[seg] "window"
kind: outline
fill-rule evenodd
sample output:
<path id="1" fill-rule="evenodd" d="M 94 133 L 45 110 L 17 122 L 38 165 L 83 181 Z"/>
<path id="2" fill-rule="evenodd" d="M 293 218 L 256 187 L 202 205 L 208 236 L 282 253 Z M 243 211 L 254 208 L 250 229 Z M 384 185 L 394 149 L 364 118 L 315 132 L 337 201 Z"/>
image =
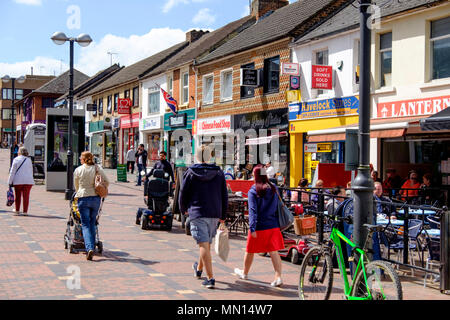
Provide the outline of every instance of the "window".
<path id="1" fill-rule="evenodd" d="M 213 102 L 213 75 L 208 75 L 203 78 L 203 103 L 206 104 L 212 104 Z"/>
<path id="2" fill-rule="evenodd" d="M 173 78 L 172 76 L 168 76 L 167 84 L 168 88 L 168 92 L 173 98 Z"/>
<path id="3" fill-rule="evenodd" d="M 189 101 L 189 76 L 188 72 L 184 72 L 182 78 L 182 104 L 187 104 Z"/>
<path id="4" fill-rule="evenodd" d="M 12 118 L 12 109 L 2 109 L 2 120 L 11 120 Z"/>
<path id="5" fill-rule="evenodd" d="M 130 90 L 125 90 L 124 93 L 124 98 L 130 98 Z"/>
<path id="6" fill-rule="evenodd" d="M 133 87 L 133 106 L 138 106 L 139 104 L 139 87 L 135 87 L 134 89 Z"/>
<path id="7" fill-rule="evenodd" d="M 114 95 L 114 111 L 117 112 L 118 108 L 118 103 L 119 95 L 118 93 Z"/>
<path id="8" fill-rule="evenodd" d="M 18 100 L 22 99 L 23 97 L 23 89 L 16 89 L 15 92 L 15 99 Z"/>
<path id="9" fill-rule="evenodd" d="M 431 38 L 432 60 L 432 75 L 433 79 L 439 79 L 446 78 L 450 77 L 450 17 L 448 17 L 443 19 L 431 22 Z"/>
<path id="10" fill-rule="evenodd" d="M 112 112 L 112 97 L 111 95 L 107 97 L 107 113 L 111 114 Z"/>
<path id="11" fill-rule="evenodd" d="M 329 57 L 328 49 L 324 50 L 315 52 L 315 61 L 316 65 L 324 65 L 324 66 L 328 65 L 329 61 L 328 57 Z M 319 90 L 321 89 L 317 90 L 317 94 L 320 95 L 324 93 L 324 90 Z"/>
<path id="12" fill-rule="evenodd" d="M 392 32 L 380 35 L 380 65 L 381 69 L 380 72 L 381 80 L 381 84 L 380 82 L 381 87 L 386 87 L 384 86 L 390 87 L 392 84 L 391 80 L 392 70 Z"/>
<path id="13" fill-rule="evenodd" d="M 98 101 L 96 101 L 98 100 L 94 101 L 94 103 L 97 107 L 95 110 L 94 112 L 93 110 L 93 116 L 97 116 L 98 107 Z"/>
<path id="14" fill-rule="evenodd" d="M 42 98 L 42 107 L 45 108 L 52 108 L 54 107 L 55 99 L 53 98 Z"/>
<path id="15" fill-rule="evenodd" d="M 254 97 L 254 87 L 242 86 L 241 87 L 241 98 L 247 98 Z M 255 69 L 255 64 L 253 63 L 248 63 L 250 64 L 242 65 L 241 68 L 244 69 Z"/>
<path id="16" fill-rule="evenodd" d="M 3 88 L 2 91 L 2 99 L 5 100 L 12 100 L 12 89 Z"/>
<path id="17" fill-rule="evenodd" d="M 233 99 L 232 98 L 232 70 L 221 71 L 221 84 L 220 88 L 221 92 L 221 101 L 225 101 Z"/>
<path id="18" fill-rule="evenodd" d="M 159 113 L 160 109 L 160 92 L 158 91 L 153 92 L 149 93 L 148 106 L 148 114 L 150 114 Z"/>
<path id="19" fill-rule="evenodd" d="M 359 84 L 360 76 L 360 40 L 356 40 L 355 42 L 354 55 L 355 68 L 354 77 L 354 84 Z"/>
<path id="20" fill-rule="evenodd" d="M 98 101 L 98 111 L 99 115 L 103 115 L 103 98 L 100 98 Z"/>
<path id="21" fill-rule="evenodd" d="M 280 64 L 280 60 L 279 55 L 275 57 L 269 58 L 264 60 L 264 83 L 263 92 L 266 93 L 271 93 L 278 92 L 279 88 L 279 82 Z"/>

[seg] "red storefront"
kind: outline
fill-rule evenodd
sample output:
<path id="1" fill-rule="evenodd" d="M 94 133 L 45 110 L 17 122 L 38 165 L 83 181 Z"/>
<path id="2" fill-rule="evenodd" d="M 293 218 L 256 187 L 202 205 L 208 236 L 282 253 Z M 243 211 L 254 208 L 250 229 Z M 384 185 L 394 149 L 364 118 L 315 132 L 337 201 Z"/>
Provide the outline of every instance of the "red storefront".
<path id="1" fill-rule="evenodd" d="M 121 151 L 122 149 L 121 158 L 121 163 L 126 163 L 126 154 L 132 145 L 136 151 L 139 144 L 139 125 L 140 113 L 135 113 L 131 115 L 125 115 L 120 118 L 121 143 Z"/>

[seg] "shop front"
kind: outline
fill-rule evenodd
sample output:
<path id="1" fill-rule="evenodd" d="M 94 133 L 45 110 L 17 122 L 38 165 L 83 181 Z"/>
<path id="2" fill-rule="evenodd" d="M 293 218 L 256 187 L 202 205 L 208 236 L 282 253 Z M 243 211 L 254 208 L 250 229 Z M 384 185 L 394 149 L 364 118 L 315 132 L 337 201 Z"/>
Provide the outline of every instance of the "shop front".
<path id="1" fill-rule="evenodd" d="M 104 131 L 104 120 L 99 120 L 101 121 L 89 122 L 90 146 L 90 152 L 95 156 L 93 157 L 97 158 L 98 163 L 103 165 L 103 153 L 104 137 L 103 139 Z"/>
<path id="2" fill-rule="evenodd" d="M 122 116 L 120 119 L 121 144 L 121 163 L 126 165 L 126 155 L 128 151 L 132 146 L 136 152 L 139 144 L 139 125 L 140 113 L 133 113 L 135 114 Z"/>
<path id="3" fill-rule="evenodd" d="M 176 115 L 172 113 L 166 113 L 164 116 L 164 149 L 167 153 L 168 161 L 175 164 L 176 166 L 183 167 L 191 165 L 185 161 L 186 152 L 189 151 L 191 155 L 195 154 L 195 148 L 194 141 L 192 134 L 192 128 L 196 115 L 195 109 L 186 109 L 178 112 Z M 185 134 L 175 133 L 176 129 L 181 129 L 186 130 Z M 190 149 L 186 147 L 190 145 Z M 190 141 L 185 141 L 186 138 Z"/>
<path id="4" fill-rule="evenodd" d="M 353 125 L 357 125 L 359 121 L 359 97 L 355 96 L 336 98 L 315 101 L 290 104 L 289 109 L 290 158 L 290 187 L 296 187 L 298 183 L 302 178 L 306 178 L 311 183 L 314 178 L 317 167 L 319 163 L 344 163 L 345 147 L 345 129 L 341 129 L 341 132 L 332 131 L 336 128 L 348 127 Z"/>
<path id="5" fill-rule="evenodd" d="M 253 166 L 257 164 L 265 164 L 270 160 L 272 164 L 276 169 L 277 176 L 281 179 L 287 178 L 289 170 L 289 165 L 288 161 L 289 155 L 289 143 L 288 130 L 289 124 L 287 107 L 273 110 L 234 115 L 233 120 L 233 127 L 235 134 L 241 130 L 245 133 L 245 144 L 236 143 L 235 158 L 240 170 L 247 166 L 248 171 Z M 245 158 L 242 160 L 243 151 L 239 149 L 243 146 L 245 147 Z M 263 129 L 267 130 L 264 133 Z"/>
<path id="6" fill-rule="evenodd" d="M 162 116 L 158 115 L 159 116 L 154 116 L 145 118 L 140 120 L 140 131 L 142 135 L 141 138 L 144 145 L 148 153 L 148 166 L 152 167 L 155 162 L 159 160 L 159 151 L 163 149 L 162 136 L 163 138 L 162 127 Z"/>

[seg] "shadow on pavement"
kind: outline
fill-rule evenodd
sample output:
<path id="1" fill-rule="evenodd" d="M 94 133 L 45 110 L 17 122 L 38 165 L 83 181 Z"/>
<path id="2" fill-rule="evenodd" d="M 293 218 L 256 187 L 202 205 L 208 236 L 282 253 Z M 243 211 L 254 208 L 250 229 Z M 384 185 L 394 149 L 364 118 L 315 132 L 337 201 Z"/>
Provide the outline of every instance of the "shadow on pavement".
<path id="1" fill-rule="evenodd" d="M 92 261 L 95 262 L 100 262 L 109 261 L 130 263 L 134 264 L 151 265 L 159 263 L 161 262 L 156 261 L 151 261 L 138 258 L 125 258 L 123 257 L 128 257 L 130 255 L 126 252 L 114 252 L 106 250 L 105 250 L 101 256 L 96 256 L 98 257 Z"/>
<path id="2" fill-rule="evenodd" d="M 125 197 L 132 197 L 136 196 L 135 194 L 131 194 L 119 193 L 109 193 L 108 196 L 112 196 Z"/>
<path id="3" fill-rule="evenodd" d="M 24 216 L 26 215 L 22 215 L 20 216 L 27 217 L 35 218 L 48 219 L 63 219 L 63 220 L 67 219 L 66 217 L 54 216 L 40 216 L 28 214 L 28 215 Z"/>
<path id="4" fill-rule="evenodd" d="M 223 289 L 216 286 L 214 290 L 232 291 L 236 291 L 249 293 L 266 294 L 264 295 L 283 297 L 288 297 L 290 298 L 298 296 L 297 290 L 297 286 L 289 285 L 282 285 L 281 289 L 276 288 L 272 288 L 269 283 L 259 281 L 255 280 L 246 280 L 244 281 L 240 280 L 235 281 L 237 282 L 231 283 L 220 281 L 216 281 L 216 283 L 224 284 L 228 286 L 227 288 Z"/>

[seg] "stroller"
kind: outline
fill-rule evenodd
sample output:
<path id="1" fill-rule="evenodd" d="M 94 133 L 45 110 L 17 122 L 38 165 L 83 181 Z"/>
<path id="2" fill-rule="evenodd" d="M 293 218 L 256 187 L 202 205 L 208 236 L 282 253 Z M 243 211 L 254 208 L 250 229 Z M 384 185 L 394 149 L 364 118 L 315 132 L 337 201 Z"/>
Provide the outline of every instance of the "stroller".
<path id="1" fill-rule="evenodd" d="M 136 224 L 140 224 L 142 219 L 142 229 L 146 230 L 154 228 L 164 229 L 168 231 L 172 230 L 173 215 L 169 207 L 169 197 L 171 193 L 171 187 L 168 178 L 168 174 L 159 168 L 153 171 L 153 176 L 145 181 L 144 188 L 144 201 L 148 208 L 139 208 L 137 213 Z"/>
<path id="2" fill-rule="evenodd" d="M 82 231 L 81 219 L 77 201 L 78 199 L 73 196 L 70 202 L 70 214 L 68 219 L 67 224 L 66 232 L 64 236 L 65 249 L 69 249 L 69 253 L 76 253 L 80 251 L 85 251 L 85 246 Z M 98 227 L 99 221 L 100 216 L 102 212 L 102 207 L 104 202 L 104 198 L 102 198 L 98 214 L 96 220 L 96 228 L 95 247 L 100 255 L 103 251 L 103 243 L 99 239 Z"/>

